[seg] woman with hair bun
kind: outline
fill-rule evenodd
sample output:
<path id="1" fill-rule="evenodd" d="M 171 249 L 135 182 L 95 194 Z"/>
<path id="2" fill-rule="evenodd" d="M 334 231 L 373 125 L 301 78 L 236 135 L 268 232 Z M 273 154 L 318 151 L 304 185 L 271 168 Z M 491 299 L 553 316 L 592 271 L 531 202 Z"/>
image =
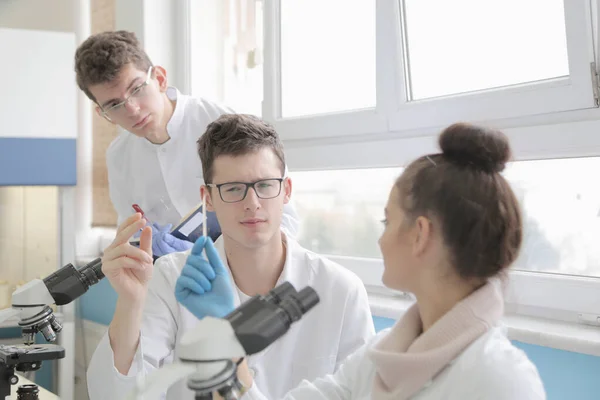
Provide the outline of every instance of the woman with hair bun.
<path id="1" fill-rule="evenodd" d="M 517 257 L 522 243 L 522 218 L 517 200 L 509 184 L 500 173 L 511 156 L 511 150 L 506 136 L 499 131 L 462 123 L 446 128 L 439 137 L 440 153 L 423 156 L 411 163 L 397 180 L 390 193 L 385 212 L 385 231 L 379 240 L 384 262 L 383 283 L 390 288 L 415 294 L 416 302 L 391 329 L 382 331 L 368 344 L 346 359 L 336 373 L 311 382 L 305 381 L 284 398 L 314 400 L 325 399 L 426 400 L 434 399 L 455 400 L 479 399 L 494 400 L 546 399 L 546 395 L 536 368 L 523 352 L 512 345 L 500 323 L 503 312 L 502 282 L 507 270 Z M 256 387 L 246 366 L 243 362 L 238 371 L 239 378 L 249 389 L 243 399 L 265 399 Z"/>

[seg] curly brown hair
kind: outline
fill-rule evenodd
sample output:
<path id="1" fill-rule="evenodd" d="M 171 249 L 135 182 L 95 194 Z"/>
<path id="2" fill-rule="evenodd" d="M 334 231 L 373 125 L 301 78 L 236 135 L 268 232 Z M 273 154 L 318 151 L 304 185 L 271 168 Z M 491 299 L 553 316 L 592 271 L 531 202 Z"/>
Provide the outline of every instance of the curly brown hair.
<path id="1" fill-rule="evenodd" d="M 151 60 L 143 49 L 135 34 L 131 32 L 120 30 L 122 31 L 108 31 L 93 35 L 84 41 L 77 49 L 75 55 L 75 64 L 76 80 L 79 87 L 92 101 L 98 102 L 89 90 L 89 86 L 110 82 L 116 78 L 124 66 L 131 63 L 140 70 L 146 72 L 152 65 Z"/>
<path id="2" fill-rule="evenodd" d="M 214 173 L 213 166 L 215 160 L 218 156 L 225 155 L 234 156 L 245 155 L 266 148 L 271 148 L 280 163 L 281 174 L 285 174 L 285 158 L 283 145 L 276 131 L 272 126 L 256 116 L 244 114 L 224 114 L 208 125 L 206 131 L 197 142 L 197 150 L 202 163 L 204 183 L 212 183 Z"/>

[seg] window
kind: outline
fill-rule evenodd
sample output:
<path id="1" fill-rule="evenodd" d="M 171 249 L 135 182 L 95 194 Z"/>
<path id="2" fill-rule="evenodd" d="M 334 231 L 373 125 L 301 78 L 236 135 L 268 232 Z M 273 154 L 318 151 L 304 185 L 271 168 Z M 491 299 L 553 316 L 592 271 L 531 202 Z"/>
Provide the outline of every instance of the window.
<path id="1" fill-rule="evenodd" d="M 318 253 L 343 256 L 381 258 L 377 240 L 383 231 L 383 226 L 381 222 L 384 217 L 384 209 L 392 185 L 401 172 L 401 168 L 383 168 L 381 169 L 367 169 L 295 172 L 290 173 L 294 186 L 293 198 L 299 214 L 302 216 L 301 229 L 299 240 L 302 245 Z"/>
<path id="2" fill-rule="evenodd" d="M 481 2 L 462 0 L 448 4 L 442 1 L 428 0 L 422 2 L 410 0 L 399 0 L 399 28 L 402 38 L 396 59 L 401 60 L 397 68 L 404 73 L 388 75 L 387 80 L 399 79 L 398 92 L 394 94 L 396 111 L 390 114 L 390 131 L 403 131 L 448 125 L 459 120 L 481 121 L 502 120 L 596 107 L 592 76 L 593 48 L 591 15 L 586 2 L 526 0 L 492 1 Z M 396 43 L 392 40 L 385 46 L 390 53 L 396 50 Z M 397 12 L 391 8 L 387 14 Z M 382 54 L 378 59 L 384 62 Z"/>
<path id="3" fill-rule="evenodd" d="M 436 0 L 342 1 L 275 0 L 265 3 L 265 72 L 263 117 L 272 122 L 286 140 L 302 140 L 327 137 L 372 137 L 386 134 L 405 137 L 430 134 L 434 130 L 459 120 L 478 121 L 499 121 L 514 126 L 514 119 L 596 107 L 592 76 L 593 57 L 592 18 L 588 3 L 562 0 L 490 0 L 486 1 L 462 0 L 451 2 Z"/>
<path id="4" fill-rule="evenodd" d="M 505 173 L 522 203 L 525 226 L 523 249 L 511 272 L 512 290 L 506 301 L 522 313 L 574 321 L 578 312 L 598 314 L 600 273 L 597 239 L 600 235 L 600 197 L 593 187 L 600 164 L 600 113 L 596 106 L 593 38 L 598 37 L 592 26 L 597 1 L 537 0 L 458 0 L 450 3 L 442 0 L 327 1 L 305 0 L 207 0 L 192 15 L 192 28 L 205 30 L 193 35 L 191 52 L 198 52 L 193 69 L 194 94 L 205 96 L 220 84 L 220 100 L 225 101 L 224 70 L 232 67 L 221 54 L 228 49 L 223 34 L 234 17 L 222 9 L 255 4 L 256 27 L 260 26 L 257 9 L 263 8 L 263 49 L 262 90 L 252 85 L 254 110 L 262 102 L 262 117 L 273 124 L 285 141 L 287 162 L 294 180 L 294 202 L 303 219 L 299 239 L 304 246 L 329 257 L 359 274 L 367 286 L 381 286 L 382 260 L 377 240 L 382 230 L 383 209 L 390 189 L 406 162 L 435 150 L 439 130 L 457 121 L 473 121 L 500 128 L 509 136 L 516 160 Z M 230 104 L 247 97 L 231 92 Z M 209 54 L 215 54 L 219 63 L 210 62 Z"/>
<path id="5" fill-rule="evenodd" d="M 351 2 L 343 0 L 286 0 L 281 2 L 281 86 L 282 118 L 320 114 L 359 109 L 374 108 L 376 104 L 375 87 L 375 1 L 363 0 Z"/>
<path id="6" fill-rule="evenodd" d="M 200 2 L 190 1 L 190 47 L 192 95 L 202 97 L 222 103 L 237 112 L 262 116 L 263 81 L 263 1 L 253 1 L 210 0 Z"/>
<path id="7" fill-rule="evenodd" d="M 600 186 L 591 184 L 600 168 L 600 157 L 528 161 L 516 162 L 510 165 L 504 174 L 511 184 L 522 206 L 524 225 L 524 238 L 521 254 L 512 267 L 517 270 L 600 277 L 600 248 L 597 241 L 600 236 Z M 374 168 L 365 169 L 295 172 L 291 174 L 294 185 L 293 198 L 299 213 L 303 218 L 299 240 L 302 245 L 318 253 L 346 257 L 381 258 L 377 241 L 383 230 L 381 221 L 389 193 L 402 168 Z"/>
<path id="8" fill-rule="evenodd" d="M 594 184 L 596 171 L 600 170 L 600 157 L 515 162 L 506 169 L 505 174 L 522 204 L 525 234 L 521 253 L 511 269 L 509 289 L 506 296 L 507 310 L 514 312 L 577 323 L 579 313 L 598 314 L 600 266 L 600 252 L 597 241 L 600 236 L 600 188 Z M 297 171 L 290 173 L 294 183 L 293 199 L 298 211 L 303 217 L 299 241 L 305 247 L 322 254 L 357 274 L 371 293 L 394 293 L 382 285 L 383 264 L 377 241 L 383 229 L 380 223 L 387 198 L 393 183 L 401 172 L 401 167 L 311 171 Z"/>
<path id="9" fill-rule="evenodd" d="M 569 72 L 563 0 L 515 0 L 493 1 L 461 0 L 449 2 L 442 0 L 405 0 L 403 24 L 407 47 L 407 68 L 410 100 L 416 100 L 526 83 L 567 76 Z"/>
<path id="10" fill-rule="evenodd" d="M 600 248 L 597 241 L 600 236 L 600 186 L 591 183 L 597 181 L 597 173 L 600 169 L 600 157 L 528 161 L 517 162 L 507 168 L 505 175 L 512 185 L 522 205 L 524 222 L 524 241 L 522 251 L 514 269 L 600 277 Z"/>

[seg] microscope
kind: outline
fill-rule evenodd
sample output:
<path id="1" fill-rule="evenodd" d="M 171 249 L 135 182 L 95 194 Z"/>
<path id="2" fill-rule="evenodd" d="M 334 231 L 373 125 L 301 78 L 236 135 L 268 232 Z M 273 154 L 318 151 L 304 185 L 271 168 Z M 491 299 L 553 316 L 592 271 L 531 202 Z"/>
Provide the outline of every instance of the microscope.
<path id="1" fill-rule="evenodd" d="M 101 259 L 97 258 L 81 268 L 76 268 L 72 264 L 68 264 L 42 280 L 35 279 L 20 287 L 12 295 L 12 308 L 0 310 L 0 322 L 12 317 L 19 316 L 18 324 L 21 328 L 24 345 L 0 345 L 0 400 L 11 394 L 11 385 L 18 384 L 18 378 L 15 374 L 15 370 L 21 372 L 36 371 L 41 367 L 42 361 L 59 359 L 65 357 L 65 350 L 60 346 L 52 344 L 34 344 L 36 333 L 41 333 L 47 342 L 55 342 L 62 327 L 56 318 L 50 305 L 66 305 L 82 295 L 92 286 L 104 278 L 101 268 Z"/>
<path id="2" fill-rule="evenodd" d="M 195 393 L 195 400 L 212 400 L 215 391 L 225 400 L 238 400 L 244 393 L 244 389 L 237 377 L 237 367 L 243 360 L 245 356 L 259 353 L 285 334 L 293 323 L 297 321 L 320 301 L 314 289 L 308 286 L 298 292 L 288 281 L 272 289 L 266 296 L 257 295 L 247 301 L 223 318 L 204 317 L 194 328 L 183 336 L 177 347 L 178 360 L 161 368 L 138 380 L 135 391 L 129 394 L 128 400 L 143 400 L 160 399 L 171 385 L 187 377 L 187 387 Z"/>
<path id="3" fill-rule="evenodd" d="M 298 292 L 289 282 L 284 282 L 263 296 L 257 295 L 248 300 L 223 318 L 204 317 L 194 329 L 184 335 L 177 348 L 179 360 L 153 372 L 145 379 L 141 377 L 131 398 L 136 399 L 141 395 L 160 397 L 175 382 L 188 376 L 187 385 L 195 394 L 196 400 L 212 400 L 212 392 L 217 392 L 226 400 L 238 399 L 243 393 L 243 388 L 237 378 L 237 364 L 233 360 L 242 360 L 246 356 L 260 352 L 286 333 L 294 322 L 319 303 L 319 297 L 312 287 L 306 287 Z M 92 286 L 104 278 L 101 259 L 99 258 L 80 268 L 68 264 L 44 279 L 35 279 L 17 289 L 12 296 L 12 308 L 0 310 L 0 322 L 18 315 L 24 344 L 15 346 L 0 344 L 0 400 L 11 394 L 11 386 L 19 382 L 14 370 L 24 372 L 39 370 L 43 361 L 59 359 L 65 356 L 65 349 L 55 344 L 35 344 L 35 335 L 40 332 L 48 342 L 54 342 L 62 327 L 56 319 L 50 306 L 68 304 L 85 293 Z"/>

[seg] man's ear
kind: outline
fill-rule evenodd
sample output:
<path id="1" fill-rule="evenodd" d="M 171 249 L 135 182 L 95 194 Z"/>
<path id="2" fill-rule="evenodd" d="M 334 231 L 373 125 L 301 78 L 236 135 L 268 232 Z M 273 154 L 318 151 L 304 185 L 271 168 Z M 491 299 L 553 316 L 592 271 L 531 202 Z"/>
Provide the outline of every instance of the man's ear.
<path id="1" fill-rule="evenodd" d="M 99 116 L 107 121 L 112 124 L 115 125 L 115 123 L 104 116 L 101 109 L 97 104 L 95 107 L 95 110 L 98 115 Z"/>
<path id="2" fill-rule="evenodd" d="M 154 66 L 153 69 L 153 74 L 154 74 L 159 86 L 159 88 L 161 92 L 165 92 L 166 91 L 168 87 L 167 72 L 162 66 Z"/>
<path id="3" fill-rule="evenodd" d="M 211 192 L 207 186 L 203 185 L 202 185 L 200 189 L 201 200 L 205 195 L 206 206 L 206 210 L 214 213 L 214 209 L 211 196 Z"/>
<path id="4" fill-rule="evenodd" d="M 288 204 L 291 198 L 292 192 L 292 182 L 291 178 L 287 177 L 286 177 L 282 183 L 283 183 L 284 199 L 284 204 Z"/>
<path id="5" fill-rule="evenodd" d="M 414 234 L 412 235 L 413 239 L 412 248 L 413 246 L 413 253 L 415 256 L 419 256 L 423 254 L 428 245 L 430 244 L 432 236 L 432 222 L 427 218 L 423 216 L 419 216 L 415 221 L 412 229 Z"/>

